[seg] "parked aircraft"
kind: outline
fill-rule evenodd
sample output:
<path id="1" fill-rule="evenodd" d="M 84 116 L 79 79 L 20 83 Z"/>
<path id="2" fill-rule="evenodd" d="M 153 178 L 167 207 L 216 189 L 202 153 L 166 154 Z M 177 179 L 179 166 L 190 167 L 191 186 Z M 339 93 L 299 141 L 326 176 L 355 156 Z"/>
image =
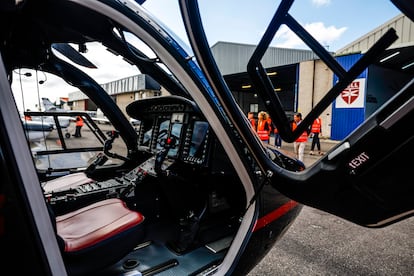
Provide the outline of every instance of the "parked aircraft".
<path id="1" fill-rule="evenodd" d="M 43 97 L 41 98 L 44 110 L 45 111 L 55 111 L 64 112 L 68 111 L 68 110 L 61 108 L 55 104 L 51 102 L 49 98 Z"/>
<path id="2" fill-rule="evenodd" d="M 68 130 L 70 123 L 75 121 L 75 117 L 67 116 L 67 114 L 63 114 L 71 111 L 60 108 L 55 105 L 47 98 L 42 98 L 43 111 L 25 111 L 24 114 L 26 116 L 30 116 L 32 121 L 33 122 L 37 122 L 52 125 L 54 129 L 60 129 L 65 131 L 65 137 L 70 138 L 71 136 Z"/>
<path id="3" fill-rule="evenodd" d="M 95 116 L 92 116 L 92 119 L 96 122 L 100 124 L 102 123 L 103 124 L 110 124 L 110 121 L 99 108 L 98 108 L 96 112 Z"/>
<path id="4" fill-rule="evenodd" d="M 27 120 L 22 119 L 23 128 L 24 128 L 26 135 L 27 138 L 29 142 L 35 142 L 46 139 L 53 130 L 54 128 L 55 127 L 51 124 L 46 122 Z"/>
<path id="5" fill-rule="evenodd" d="M 330 213 L 365 227 L 383 227 L 414 215 L 414 188 L 410 180 L 411 162 L 405 161 L 408 153 L 414 152 L 414 92 L 414 78 L 410 81 L 357 129 L 309 167 L 260 141 L 229 89 L 210 50 L 203 28 L 197 1 L 179 1 L 182 17 L 191 46 L 184 45 L 152 15 L 140 6 L 143 1 L 91 0 L 23 0 L 0 2 L 0 132 L 0 167 L 2 178 L 0 185 L 0 237 L 3 269 L 15 274 L 54 275 L 246 275 L 268 252 L 289 228 L 305 204 Z M 275 9 L 274 16 L 249 60 L 246 70 L 284 140 L 293 142 L 363 70 L 381 58 L 384 52 L 399 36 L 392 28 L 349 69 L 345 70 L 289 13 L 294 0 L 283 0 Z M 44 170 L 36 170 L 23 130 L 10 86 L 12 71 L 21 67 L 42 70 L 61 78 L 87 95 L 105 113 L 113 128 L 102 135 L 105 139 L 101 151 L 89 165 L 66 169 L 50 166 Z M 338 77 L 338 81 L 293 131 L 260 61 L 281 24 L 286 24 L 317 54 Z M 135 131 L 125 115 L 96 80 L 77 67 L 90 66 L 83 56 L 89 42 L 100 42 L 105 47 L 160 83 L 169 95 L 132 101 L 125 109 L 129 116 L 140 121 L 139 131 Z M 392 0 L 394 4 L 413 19 L 414 9 L 410 0 Z M 79 53 L 59 47 L 68 60 L 54 54 L 54 44 L 70 44 L 79 45 Z M 137 40 L 151 49 L 156 58 L 146 55 Z M 72 147 L 50 153 L 61 154 L 76 152 Z M 122 140 L 127 150 L 119 153 L 116 146 Z M 82 138 L 69 140 L 82 144 L 86 139 Z M 108 158 L 119 159 L 118 163 L 107 163 Z M 10 266 L 22 259 L 24 265 Z"/>

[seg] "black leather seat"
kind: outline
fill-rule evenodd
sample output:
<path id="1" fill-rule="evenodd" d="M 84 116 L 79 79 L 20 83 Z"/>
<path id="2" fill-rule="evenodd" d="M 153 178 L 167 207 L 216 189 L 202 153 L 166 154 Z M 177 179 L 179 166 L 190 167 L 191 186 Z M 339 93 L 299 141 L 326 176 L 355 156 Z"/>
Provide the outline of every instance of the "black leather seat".
<path id="1" fill-rule="evenodd" d="M 144 216 L 138 212 L 129 209 L 122 200 L 115 198 L 100 201 L 74 211 L 56 217 L 56 230 L 59 244 L 61 248 L 67 271 L 69 275 L 82 275 L 97 271 L 116 262 L 129 253 L 138 243 L 142 242 L 144 234 L 143 226 Z"/>

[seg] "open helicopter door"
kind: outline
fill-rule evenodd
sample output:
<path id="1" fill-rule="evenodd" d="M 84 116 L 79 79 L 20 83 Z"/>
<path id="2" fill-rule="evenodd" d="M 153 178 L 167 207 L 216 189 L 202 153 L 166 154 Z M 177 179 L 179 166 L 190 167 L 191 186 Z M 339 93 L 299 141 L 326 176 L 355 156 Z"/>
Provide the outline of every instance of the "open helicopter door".
<path id="1" fill-rule="evenodd" d="M 378 227 L 386 225 L 414 214 L 414 186 L 407 180 L 411 165 L 405 161 L 408 153 L 414 152 L 414 124 L 410 123 L 414 118 L 414 78 L 403 88 L 345 139 L 316 164 L 300 175 L 289 173 L 275 173 L 272 183 L 280 191 L 300 202 L 339 216 L 358 224 L 369 227 Z M 392 28 L 387 32 L 347 71 L 291 16 L 288 11 L 293 2 L 288 0 L 281 3 L 259 45 L 249 61 L 248 71 L 255 84 L 263 94 L 264 101 L 269 103 L 269 111 L 283 138 L 288 141 L 294 141 L 345 88 L 348 84 L 359 76 L 363 70 L 376 61 L 381 55 L 398 37 Z M 339 79 L 336 83 L 302 121 L 298 128 L 292 131 L 279 100 L 277 94 L 273 93 L 273 88 L 260 61 L 269 45 L 271 39 L 281 24 L 285 24 L 301 38 L 330 68 Z"/>
<path id="2" fill-rule="evenodd" d="M 407 159 L 414 151 L 414 94 L 414 78 L 396 95 L 386 104 L 343 141 L 335 147 L 325 156 L 300 176 L 286 175 L 282 176 L 283 182 L 276 178 L 272 182 L 275 187 L 290 197 L 302 203 L 328 212 L 344 218 L 360 225 L 370 227 L 380 227 L 401 220 L 414 214 L 414 187 L 410 179 L 411 163 Z"/>
<path id="3" fill-rule="evenodd" d="M 352 133 L 315 164 L 300 173 L 285 170 L 273 162 L 259 149 L 252 148 L 260 166 L 269 172 L 269 182 L 278 190 L 290 198 L 306 205 L 320 209 L 366 227 L 380 227 L 414 215 L 414 186 L 409 179 L 410 175 L 411 163 L 406 160 L 414 150 L 414 78 Z M 247 71 L 258 93 L 262 98 L 271 117 L 283 139 L 288 142 L 293 142 L 336 98 L 340 93 L 370 65 L 374 63 L 381 55 L 398 37 L 394 29 L 390 29 L 347 71 L 333 58 L 331 54 L 304 29 L 288 12 L 295 0 L 283 0 L 277 9 L 266 31 L 251 57 L 247 66 Z M 281 24 L 286 25 L 312 49 L 337 76 L 338 81 L 313 108 L 293 132 L 289 121 L 261 62 L 264 55 Z M 213 58 L 206 39 L 196 1 L 180 1 L 181 9 L 187 31 L 197 59 L 203 71 L 214 84 L 215 92 L 220 95 L 223 105 L 234 114 L 234 120 L 238 120 L 234 102 Z M 246 143 L 249 143 L 247 130 L 239 123 L 240 128 L 244 133 Z M 393 1 L 396 2 L 408 5 L 408 1 Z M 411 19 L 414 15 L 408 15 Z"/>

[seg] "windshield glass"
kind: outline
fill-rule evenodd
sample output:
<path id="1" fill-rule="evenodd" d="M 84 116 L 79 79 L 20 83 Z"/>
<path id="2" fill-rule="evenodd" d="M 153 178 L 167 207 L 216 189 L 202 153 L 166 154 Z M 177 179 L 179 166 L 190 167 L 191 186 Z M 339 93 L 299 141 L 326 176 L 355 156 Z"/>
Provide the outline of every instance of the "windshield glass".
<path id="1" fill-rule="evenodd" d="M 82 93 L 53 75 L 44 72 L 23 68 L 13 71 L 14 77 L 12 88 L 20 114 L 27 141 L 30 147 L 36 167 L 39 171 L 60 171 L 88 167 L 103 150 L 104 142 L 108 139 L 107 132 L 113 130 L 112 124 L 102 111 L 98 109 L 94 102 Z M 127 149 L 125 143 L 120 139 L 115 139 L 112 150 L 121 156 L 127 156 Z M 125 161 L 115 158 L 110 158 L 104 165 L 121 164 Z M 62 91 L 72 91 L 66 93 Z"/>

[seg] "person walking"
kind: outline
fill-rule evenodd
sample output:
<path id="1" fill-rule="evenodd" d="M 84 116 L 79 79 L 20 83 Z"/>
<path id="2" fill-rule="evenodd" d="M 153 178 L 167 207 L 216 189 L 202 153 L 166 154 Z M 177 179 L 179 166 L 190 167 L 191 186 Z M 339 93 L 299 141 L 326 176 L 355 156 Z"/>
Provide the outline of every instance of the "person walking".
<path id="1" fill-rule="evenodd" d="M 316 119 L 315 119 L 311 126 L 310 134 L 312 138 L 311 149 L 309 154 L 312 155 L 314 154 L 313 150 L 315 149 L 315 145 L 316 147 L 319 155 L 323 155 L 323 153 L 321 151 L 320 139 L 319 135 L 321 134 L 322 130 L 322 121 L 320 117 Z"/>
<path id="2" fill-rule="evenodd" d="M 254 117 L 254 112 L 250 112 L 252 111 L 248 112 L 248 120 L 249 120 L 251 124 L 253 129 L 256 130 L 256 121 Z"/>
<path id="3" fill-rule="evenodd" d="M 270 133 L 270 127 L 268 123 L 268 116 L 267 112 L 263 111 L 262 111 L 258 113 L 257 129 L 257 133 L 261 141 L 265 143 L 269 143 Z"/>
<path id="4" fill-rule="evenodd" d="M 82 128 L 84 123 L 82 117 L 78 115 L 76 118 L 76 125 L 75 134 L 72 136 L 77 137 L 82 137 L 81 134 L 81 128 Z"/>
<path id="5" fill-rule="evenodd" d="M 275 145 L 277 148 L 281 148 L 282 144 L 282 140 L 280 135 L 276 126 L 274 126 L 273 129 L 275 144 Z"/>
<path id="6" fill-rule="evenodd" d="M 308 134 L 306 130 L 294 141 L 294 152 L 299 160 L 303 162 L 304 160 L 304 155 L 306 143 L 308 138 Z M 302 122 L 302 114 L 298 112 L 299 113 L 294 114 L 292 126 L 292 128 L 294 131 L 301 122 Z"/>

